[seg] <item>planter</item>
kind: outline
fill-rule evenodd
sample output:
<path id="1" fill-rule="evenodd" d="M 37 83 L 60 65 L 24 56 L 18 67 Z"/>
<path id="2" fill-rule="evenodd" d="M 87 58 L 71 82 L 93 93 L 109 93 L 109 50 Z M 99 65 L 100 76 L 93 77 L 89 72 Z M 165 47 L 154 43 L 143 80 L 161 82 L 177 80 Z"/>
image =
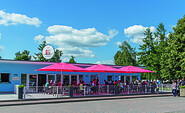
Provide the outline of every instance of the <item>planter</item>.
<path id="1" fill-rule="evenodd" d="M 181 96 L 185 97 L 185 88 L 180 88 L 180 96 Z"/>
<path id="2" fill-rule="evenodd" d="M 73 86 L 69 86 L 68 95 L 69 97 L 73 97 Z"/>
<path id="3" fill-rule="evenodd" d="M 23 99 L 23 88 L 21 87 L 22 88 L 18 88 L 18 99 Z"/>
<path id="4" fill-rule="evenodd" d="M 154 94 L 155 92 L 156 85 L 151 85 L 151 93 Z"/>

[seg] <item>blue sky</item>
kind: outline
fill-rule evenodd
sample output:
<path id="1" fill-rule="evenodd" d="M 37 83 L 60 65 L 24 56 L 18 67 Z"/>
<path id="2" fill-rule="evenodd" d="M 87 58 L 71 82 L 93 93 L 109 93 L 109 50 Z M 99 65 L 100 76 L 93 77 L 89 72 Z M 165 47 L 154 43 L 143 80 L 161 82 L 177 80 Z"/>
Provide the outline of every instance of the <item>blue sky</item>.
<path id="1" fill-rule="evenodd" d="M 107 63 L 105 64 L 113 63 L 113 57 L 119 49 L 120 42 L 126 41 L 138 50 L 140 44 L 143 36 L 142 33 L 146 28 L 150 28 L 153 32 L 159 23 L 163 22 L 167 31 L 167 32 L 172 31 L 172 27 L 176 25 L 177 21 L 184 16 L 185 12 L 185 6 L 184 8 L 185 1 L 181 0 L 176 1 L 172 0 L 157 0 L 153 1 L 139 0 L 131 0 L 127 1 L 121 0 L 51 0 L 33 0 L 29 1 L 21 0 L 1 0 L 0 5 L 0 55 L 4 59 L 14 59 L 17 51 L 29 50 L 31 56 L 38 52 L 37 48 L 40 42 L 46 40 L 48 44 L 53 45 L 57 49 L 63 50 L 64 55 L 60 58 L 64 61 L 67 61 L 71 55 L 76 56 L 75 60 L 79 63 Z"/>

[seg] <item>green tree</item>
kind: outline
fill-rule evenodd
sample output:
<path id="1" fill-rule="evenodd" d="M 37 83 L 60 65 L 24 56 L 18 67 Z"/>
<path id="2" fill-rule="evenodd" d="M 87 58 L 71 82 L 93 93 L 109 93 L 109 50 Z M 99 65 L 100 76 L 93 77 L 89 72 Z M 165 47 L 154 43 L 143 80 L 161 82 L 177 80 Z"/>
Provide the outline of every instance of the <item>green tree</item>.
<path id="1" fill-rule="evenodd" d="M 144 35 L 147 37 L 143 38 L 143 45 L 140 45 L 140 49 L 139 47 L 140 52 L 138 52 L 138 62 L 139 64 L 147 67 L 147 69 L 152 70 L 153 70 L 154 66 L 154 62 L 155 54 L 156 53 L 155 50 L 155 46 L 153 34 L 148 27 L 144 33 Z M 151 75 L 150 73 L 148 79 L 151 79 Z"/>
<path id="2" fill-rule="evenodd" d="M 36 57 L 35 55 L 34 58 L 36 61 L 43 61 L 56 62 L 61 62 L 60 58 L 62 55 L 63 54 L 62 51 L 58 50 L 57 48 L 54 55 L 51 59 L 45 59 L 42 54 L 42 52 L 43 48 L 47 45 L 46 42 L 47 41 L 43 41 L 39 46 L 38 49 L 40 52 L 39 53 L 35 53 Z"/>
<path id="3" fill-rule="evenodd" d="M 2 59 L 1 55 L 0 58 L 1 59 Z"/>
<path id="4" fill-rule="evenodd" d="M 69 63 L 75 63 L 77 62 L 73 59 L 76 57 L 72 56 L 71 55 L 71 59 L 70 57 Z"/>
<path id="5" fill-rule="evenodd" d="M 24 50 L 21 54 L 20 51 L 16 53 L 15 52 L 16 58 L 13 59 L 17 60 L 23 60 L 27 61 L 31 60 L 31 56 L 29 54 L 30 52 L 26 50 Z"/>
<path id="6" fill-rule="evenodd" d="M 160 62 L 164 59 L 161 59 L 162 55 L 163 54 L 165 50 L 164 49 L 168 46 L 167 43 L 167 38 L 165 34 L 166 34 L 166 29 L 164 28 L 164 24 L 162 23 L 160 23 L 157 28 L 157 31 L 153 34 L 155 35 L 155 39 L 157 39 L 154 43 L 155 47 L 154 45 L 154 51 L 153 55 L 154 53 L 153 64 L 153 69 L 152 67 L 153 71 L 157 72 L 155 74 L 155 78 L 161 80 L 162 80 L 161 73 L 161 64 Z"/>
<path id="7" fill-rule="evenodd" d="M 133 66 L 137 66 L 136 57 L 136 53 L 137 55 L 135 48 L 133 48 L 125 41 L 118 47 L 122 50 L 118 51 L 117 52 L 114 57 L 114 61 L 116 65 L 128 65 L 126 66 L 130 65 Z"/>
<path id="8" fill-rule="evenodd" d="M 183 18 L 178 20 L 176 27 L 173 28 L 174 32 L 175 33 L 171 33 L 168 39 L 168 47 L 165 48 L 165 53 L 163 53 L 162 57 L 163 61 L 161 62 L 162 70 L 161 68 L 162 77 L 165 79 L 178 79 L 184 77 L 185 77 L 185 15 Z"/>

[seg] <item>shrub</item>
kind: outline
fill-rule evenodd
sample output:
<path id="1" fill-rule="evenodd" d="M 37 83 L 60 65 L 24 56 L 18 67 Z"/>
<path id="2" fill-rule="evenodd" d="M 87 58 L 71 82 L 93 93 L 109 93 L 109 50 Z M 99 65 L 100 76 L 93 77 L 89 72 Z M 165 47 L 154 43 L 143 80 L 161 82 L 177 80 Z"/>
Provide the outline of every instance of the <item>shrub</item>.
<path id="1" fill-rule="evenodd" d="M 18 88 L 24 88 L 24 85 L 19 85 Z"/>
<path id="2" fill-rule="evenodd" d="M 181 86 L 180 88 L 185 88 L 185 86 Z"/>

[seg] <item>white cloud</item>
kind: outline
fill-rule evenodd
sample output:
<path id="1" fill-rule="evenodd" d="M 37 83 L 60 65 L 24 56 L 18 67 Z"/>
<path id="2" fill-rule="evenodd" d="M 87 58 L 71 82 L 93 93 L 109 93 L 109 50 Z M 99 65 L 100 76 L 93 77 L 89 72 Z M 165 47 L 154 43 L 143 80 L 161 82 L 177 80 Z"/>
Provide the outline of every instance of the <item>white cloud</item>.
<path id="1" fill-rule="evenodd" d="M 71 56 L 72 55 L 76 57 L 76 58 L 83 57 L 93 57 L 95 56 L 93 51 L 89 50 L 89 48 L 94 47 L 99 47 L 107 44 L 110 40 L 112 38 L 119 33 L 118 32 L 117 30 L 109 30 L 107 35 L 97 31 L 95 28 L 79 29 L 81 30 L 75 29 L 69 26 L 58 25 L 54 25 L 49 27 L 48 27 L 47 31 L 52 35 L 48 36 L 45 36 L 44 40 L 49 44 L 52 44 L 58 46 L 58 50 L 59 49 L 63 51 L 63 57 L 65 57 L 66 58 Z M 40 35 L 39 37 L 39 35 L 34 38 L 34 39 L 38 41 L 44 38 Z"/>
<path id="2" fill-rule="evenodd" d="M 123 43 L 119 41 L 115 43 L 117 45 L 121 45 Z"/>
<path id="3" fill-rule="evenodd" d="M 5 46 L 0 46 L 0 51 L 3 51 L 4 47 Z"/>
<path id="4" fill-rule="evenodd" d="M 135 25 L 130 27 L 129 27 L 125 29 L 124 28 L 124 33 L 126 36 L 126 37 L 130 38 L 130 41 L 134 43 L 141 44 L 143 43 L 142 40 L 145 36 L 143 35 L 145 34 L 143 34 L 146 29 L 150 27 L 144 27 L 141 25 Z M 151 32 L 155 32 L 156 30 L 156 28 L 152 26 L 150 28 Z M 134 38 L 131 38 L 132 37 Z"/>
<path id="5" fill-rule="evenodd" d="M 72 48 L 69 47 L 67 48 L 58 48 L 56 49 L 62 50 L 63 54 L 63 58 L 64 57 L 68 58 L 72 56 L 80 58 L 81 57 L 94 57 L 94 55 L 93 51 L 91 51 L 87 49 L 82 49 L 78 47 L 70 47 Z"/>
<path id="6" fill-rule="evenodd" d="M 0 24 L 7 26 L 10 25 L 25 24 L 29 25 L 33 25 L 37 27 L 39 27 L 42 22 L 37 18 L 35 17 L 31 18 L 25 15 L 13 13 L 9 14 L 11 13 L 7 13 L 2 10 L 0 10 Z"/>
<path id="7" fill-rule="evenodd" d="M 34 40 L 39 42 L 40 43 L 43 41 L 44 37 L 45 36 L 39 35 L 37 36 L 36 37 L 35 35 Z"/>
<path id="8" fill-rule="evenodd" d="M 110 60 L 105 60 L 107 61 L 99 61 L 95 63 L 97 64 L 109 64 L 114 65 L 114 61 Z"/>
<path id="9" fill-rule="evenodd" d="M 95 28 L 81 29 L 80 30 L 74 29 L 72 27 L 60 25 L 56 25 L 48 27 L 48 32 L 52 35 L 46 38 L 47 43 L 51 43 L 57 45 L 57 46 L 64 45 L 70 45 L 74 47 L 97 47 L 105 45 L 109 42 L 111 38 L 118 34 L 118 31 L 114 30 L 110 30 L 109 33 L 109 35 L 106 35 L 102 33 L 97 31 Z"/>

